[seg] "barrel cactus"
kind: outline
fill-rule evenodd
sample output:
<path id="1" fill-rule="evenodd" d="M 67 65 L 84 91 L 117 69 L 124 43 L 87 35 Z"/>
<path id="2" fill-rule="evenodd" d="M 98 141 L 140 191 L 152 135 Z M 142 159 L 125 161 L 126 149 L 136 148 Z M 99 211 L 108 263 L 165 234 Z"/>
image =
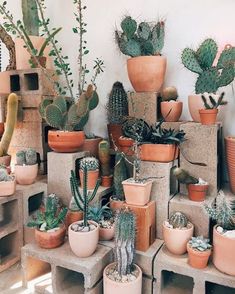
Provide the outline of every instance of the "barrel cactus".
<path id="1" fill-rule="evenodd" d="M 93 171 L 99 169 L 99 163 L 98 159 L 97 159 L 94 157 L 84 157 L 80 162 L 80 169 L 84 171 L 86 168 L 87 170 L 88 171 Z"/>
<path id="2" fill-rule="evenodd" d="M 187 227 L 188 223 L 188 219 L 187 218 L 183 213 L 179 212 L 176 212 L 172 214 L 169 219 L 169 223 L 174 229 L 178 228 L 176 229 L 181 229 Z"/>
<path id="3" fill-rule="evenodd" d="M 169 101 L 173 100 L 176 101 L 178 97 L 178 93 L 176 87 L 167 87 L 163 89 L 161 95 L 162 100 L 165 101 Z"/>
<path id="4" fill-rule="evenodd" d="M 16 154 L 16 161 L 17 165 L 22 165 L 20 166 L 27 165 L 35 165 L 37 162 L 37 154 L 35 150 L 30 148 L 26 150 L 24 150 L 18 151 Z"/>

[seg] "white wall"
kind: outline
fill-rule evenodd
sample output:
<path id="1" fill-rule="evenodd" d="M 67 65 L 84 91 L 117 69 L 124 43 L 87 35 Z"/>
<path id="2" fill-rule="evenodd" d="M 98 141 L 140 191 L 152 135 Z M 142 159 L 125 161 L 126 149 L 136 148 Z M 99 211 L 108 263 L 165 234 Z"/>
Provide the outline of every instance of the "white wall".
<path id="1" fill-rule="evenodd" d="M 121 17 L 125 14 L 130 14 L 140 21 L 145 20 L 150 21 L 158 19 L 159 16 L 166 18 L 166 38 L 163 53 L 168 58 L 168 65 L 165 85 L 175 85 L 178 89 L 180 98 L 184 103 L 184 108 L 183 119 L 191 119 L 187 107 L 187 96 L 194 91 L 195 76 L 183 67 L 181 63 L 180 56 L 182 49 L 188 46 L 196 46 L 207 37 L 215 38 L 221 48 L 228 43 L 235 45 L 235 35 L 234 31 L 235 23 L 235 0 L 230 0 L 117 0 L 82 0 L 88 7 L 85 16 L 88 23 L 88 33 L 87 38 L 89 45 L 90 53 L 88 62 L 98 57 L 104 58 L 106 68 L 104 73 L 97 83 L 100 100 L 100 104 L 98 108 L 92 112 L 88 128 L 95 133 L 102 136 L 106 133 L 105 112 L 104 107 L 106 103 L 108 94 L 113 84 L 116 80 L 123 82 L 126 90 L 131 90 L 126 71 L 126 57 L 119 53 L 114 42 L 114 28 L 119 25 Z M 62 26 L 63 30 L 59 38 L 63 46 L 64 52 L 69 55 L 73 71 L 76 76 L 76 58 L 78 49 L 76 36 L 72 33 L 71 29 L 74 25 L 73 14 L 75 7 L 72 0 L 46 0 L 48 8 L 48 15 L 51 19 L 52 23 L 57 27 Z M 225 134 L 235 134 L 235 98 L 231 86 L 226 88 L 226 97 L 229 102 L 224 120 L 225 128 Z M 8 0 L 8 6 L 16 18 L 21 16 L 20 4 L 21 0 Z"/>

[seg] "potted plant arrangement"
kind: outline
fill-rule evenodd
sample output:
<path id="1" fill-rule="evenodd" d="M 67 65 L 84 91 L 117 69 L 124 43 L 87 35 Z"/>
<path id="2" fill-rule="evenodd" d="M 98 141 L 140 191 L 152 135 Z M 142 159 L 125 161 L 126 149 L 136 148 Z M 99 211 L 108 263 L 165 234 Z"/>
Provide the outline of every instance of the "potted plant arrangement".
<path id="1" fill-rule="evenodd" d="M 201 99 L 201 94 L 208 93 L 216 99 L 219 99 L 214 95 L 218 94 L 218 89 L 222 87 L 226 86 L 232 83 L 234 79 L 234 64 L 235 60 L 234 55 L 235 48 L 233 47 L 225 48 L 221 53 L 218 58 L 217 63 L 218 46 L 213 39 L 206 39 L 199 47 L 196 51 L 190 48 L 185 48 L 182 53 L 181 59 L 184 66 L 192 72 L 197 74 L 198 76 L 195 86 L 195 91 L 196 95 L 189 95 L 189 110 L 192 117 L 195 122 L 200 122 L 199 110 L 203 108 L 203 102 Z"/>
<path id="2" fill-rule="evenodd" d="M 35 228 L 35 239 L 38 244 L 41 248 L 50 249 L 58 247 L 63 244 L 66 232 L 66 229 L 64 224 L 64 220 L 67 212 L 67 208 L 60 208 L 58 199 L 55 194 L 51 194 L 46 198 L 45 203 L 45 208 L 37 211 L 36 218 L 31 220 L 27 225 L 28 227 Z"/>
<path id="3" fill-rule="evenodd" d="M 101 185 L 104 187 L 112 187 L 113 177 L 111 174 L 110 163 L 111 159 L 110 152 L 110 146 L 108 141 L 104 140 L 103 140 L 99 143 L 98 152 L 98 157 L 100 162 L 101 170 Z"/>
<path id="4" fill-rule="evenodd" d="M 216 203 L 206 204 L 205 207 L 206 210 L 211 219 L 215 221 L 216 223 L 213 230 L 213 255 L 212 257 L 213 263 L 218 270 L 226 274 L 230 275 L 235 276 L 235 266 L 234 268 L 235 260 L 234 250 L 235 246 L 235 201 L 229 201 L 224 195 L 223 191 L 220 191 L 216 199 Z"/>
<path id="5" fill-rule="evenodd" d="M 183 107 L 183 102 L 179 101 L 177 101 L 178 97 L 178 93 L 176 88 L 174 87 L 167 87 L 162 90 L 161 95 L 162 100 L 161 105 L 161 113 L 166 122 L 177 122 L 179 119 L 182 113 Z"/>
<path id="6" fill-rule="evenodd" d="M 189 241 L 187 245 L 188 257 L 188 261 L 189 265 L 195 268 L 202 269 L 206 267 L 208 263 L 209 258 L 211 254 L 212 249 L 211 251 L 212 246 L 209 243 L 209 239 L 207 239 L 202 236 L 197 236 L 199 237 L 192 237 Z"/>
<path id="7" fill-rule="evenodd" d="M 23 185 L 30 185 L 34 183 L 36 179 L 38 172 L 37 154 L 35 150 L 33 149 L 29 149 L 27 150 L 22 150 L 17 152 L 16 157 L 16 163 L 14 173 L 15 171 L 16 180 L 18 184 Z"/>
<path id="8" fill-rule="evenodd" d="M 223 92 L 219 97 L 217 103 L 215 100 L 211 95 L 209 95 L 209 99 L 211 104 L 211 106 L 204 95 L 202 95 L 202 99 L 204 104 L 205 109 L 200 109 L 199 111 L 201 123 L 204 125 L 210 125 L 215 124 L 217 117 L 218 111 L 218 107 L 221 105 L 225 105 L 229 102 L 225 101 L 223 101 L 224 95 L 225 93 Z"/>
<path id="9" fill-rule="evenodd" d="M 81 194 L 78 187 L 78 182 L 76 177 L 74 171 L 71 171 L 71 176 L 70 180 L 71 186 L 71 191 L 77 206 L 83 213 L 83 220 L 73 223 L 69 226 L 68 230 L 69 242 L 71 249 L 76 256 L 81 257 L 88 257 L 92 255 L 96 250 L 99 238 L 99 225 L 95 222 L 91 220 L 88 220 L 89 210 L 89 204 L 95 198 L 98 188 L 100 184 L 100 180 L 97 181 L 94 189 L 92 193 L 87 193 L 87 170 L 85 167 L 84 171 L 83 184 L 83 193 Z"/>
<path id="10" fill-rule="evenodd" d="M 84 144 L 80 147 L 78 151 L 88 151 L 90 156 L 97 157 L 98 157 L 98 149 L 99 143 L 103 140 L 102 138 L 95 135 L 91 133 L 92 134 L 85 134 L 85 139 Z"/>
<path id="11" fill-rule="evenodd" d="M 122 209 L 118 214 L 116 218 L 115 231 L 115 249 L 114 247 L 116 261 L 105 268 L 103 273 L 104 289 L 104 294 L 118 294 L 120 293 L 127 294 L 131 293 L 140 294 L 142 293 L 142 272 L 140 268 L 134 263 L 134 258 L 135 240 L 136 228 L 135 217 L 134 213 L 127 209 Z"/>
<path id="12" fill-rule="evenodd" d="M 16 189 L 16 184 L 15 177 L 8 174 L 8 173 L 7 169 L 1 166 L 0 167 L 0 197 L 10 196 L 14 194 Z"/>
<path id="13" fill-rule="evenodd" d="M 179 255 L 186 253 L 187 249 L 187 244 L 188 242 L 191 238 L 193 236 L 194 226 L 191 222 L 189 222 L 187 218 L 183 213 L 179 212 L 174 212 L 176 213 L 172 213 L 168 221 L 163 222 L 163 238 L 166 246 L 169 251 L 174 254 Z"/>
<path id="14" fill-rule="evenodd" d="M 226 138 L 225 136 L 225 141 L 226 159 L 228 172 L 230 188 L 233 193 L 235 193 L 235 137 L 233 136 L 227 136 Z"/>
<path id="15" fill-rule="evenodd" d="M 99 240 L 106 241 L 112 240 L 114 238 L 115 228 L 115 222 L 113 213 L 111 209 L 106 205 L 102 205 L 102 203 L 97 202 L 96 204 L 89 207 L 88 212 L 88 218 L 93 221 L 96 222 L 99 226 Z"/>
<path id="16" fill-rule="evenodd" d="M 79 175 L 81 184 L 81 188 L 83 188 L 83 185 L 85 173 L 85 168 L 87 171 L 87 188 L 88 190 L 92 190 L 95 188 L 97 180 L 98 180 L 99 176 L 99 160 L 94 157 L 84 157 L 80 162 L 79 171 Z"/>
<path id="17" fill-rule="evenodd" d="M 166 70 L 166 58 L 160 55 L 164 45 L 165 29 L 165 24 L 163 20 L 160 20 L 156 23 L 141 22 L 138 26 L 136 21 L 131 16 L 126 16 L 121 23 L 121 32 L 115 30 L 116 42 L 121 52 L 130 57 L 127 61 L 127 69 L 129 78 L 132 85 L 136 92 L 158 92 L 162 85 L 163 84 Z"/>

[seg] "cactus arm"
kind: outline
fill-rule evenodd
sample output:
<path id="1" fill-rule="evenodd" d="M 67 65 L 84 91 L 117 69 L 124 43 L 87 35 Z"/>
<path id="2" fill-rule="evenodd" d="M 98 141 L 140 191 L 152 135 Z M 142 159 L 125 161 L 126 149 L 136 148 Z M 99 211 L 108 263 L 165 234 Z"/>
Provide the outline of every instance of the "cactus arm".
<path id="1" fill-rule="evenodd" d="M 83 217 L 84 223 L 84 227 L 87 227 L 88 225 L 88 202 L 87 185 L 87 168 L 86 165 L 83 171 L 84 172 L 83 181 L 83 188 L 84 204 L 84 210 Z"/>
<path id="2" fill-rule="evenodd" d="M 216 43 L 213 39 L 206 39 L 200 46 L 197 51 L 196 53 L 196 57 L 202 69 L 205 70 L 212 67 L 214 61 L 216 57 L 218 51 L 218 47 Z"/>
<path id="3" fill-rule="evenodd" d="M 233 82 L 235 76 L 235 72 L 234 65 L 228 65 L 227 67 L 223 68 L 219 77 L 217 81 L 218 87 L 219 89 L 219 87 L 223 87 L 228 85 L 232 82 Z"/>
<path id="4" fill-rule="evenodd" d="M 80 193 L 78 187 L 78 183 L 74 172 L 72 169 L 71 174 L 70 181 L 71 191 L 73 196 L 76 203 L 76 204 L 81 211 L 83 211 L 83 206 L 80 204 L 83 203 L 83 200 Z"/>
<path id="5" fill-rule="evenodd" d="M 62 27 L 55 30 L 55 31 L 48 36 L 41 47 L 41 48 L 38 54 L 39 57 L 43 56 L 44 52 L 45 49 L 50 42 L 55 36 L 57 34 L 62 30 Z"/>
<path id="6" fill-rule="evenodd" d="M 209 98 L 212 105 L 212 108 L 217 108 L 219 106 L 216 102 L 214 98 L 210 95 L 209 94 Z"/>
<path id="7" fill-rule="evenodd" d="M 101 182 L 101 181 L 99 178 L 98 181 L 97 180 L 96 185 L 90 197 L 89 198 L 88 203 L 89 203 L 94 199 L 96 195 Z"/>
<path id="8" fill-rule="evenodd" d="M 205 109 L 206 108 L 207 109 L 211 109 L 210 105 L 208 104 L 206 99 L 204 95 L 201 96 L 201 97 L 203 101 Z"/>
<path id="9" fill-rule="evenodd" d="M 235 47 L 232 47 L 224 50 L 223 51 L 220 56 L 217 64 L 217 68 L 220 69 L 221 69 L 227 66 L 227 65 L 234 64 L 235 62 Z"/>
<path id="10" fill-rule="evenodd" d="M 192 49 L 188 48 L 185 48 L 182 53 L 181 58 L 183 64 L 186 68 L 195 73 L 200 74 L 203 72 L 203 71 L 197 59 L 196 58 L 195 53 Z"/>
<path id="11" fill-rule="evenodd" d="M 39 36 L 39 19 L 37 5 L 38 4 L 34 1 L 36 0 L 22 0 L 22 6 L 23 20 L 25 28 L 25 29 L 28 35 Z"/>

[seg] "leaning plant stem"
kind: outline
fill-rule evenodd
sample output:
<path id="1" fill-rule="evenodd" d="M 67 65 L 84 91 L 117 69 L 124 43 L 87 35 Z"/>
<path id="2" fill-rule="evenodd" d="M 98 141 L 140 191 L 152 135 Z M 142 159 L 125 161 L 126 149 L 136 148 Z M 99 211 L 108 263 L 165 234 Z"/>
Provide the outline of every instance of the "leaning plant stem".
<path id="1" fill-rule="evenodd" d="M 83 41 L 82 24 L 82 5 L 81 0 L 79 0 L 77 9 L 78 7 L 79 19 L 79 27 L 80 31 L 79 38 L 79 53 L 78 57 L 79 71 L 78 86 L 79 96 L 82 94 L 84 86 L 85 76 L 85 71 L 83 74 L 83 54 L 82 50 L 83 46 Z"/>

